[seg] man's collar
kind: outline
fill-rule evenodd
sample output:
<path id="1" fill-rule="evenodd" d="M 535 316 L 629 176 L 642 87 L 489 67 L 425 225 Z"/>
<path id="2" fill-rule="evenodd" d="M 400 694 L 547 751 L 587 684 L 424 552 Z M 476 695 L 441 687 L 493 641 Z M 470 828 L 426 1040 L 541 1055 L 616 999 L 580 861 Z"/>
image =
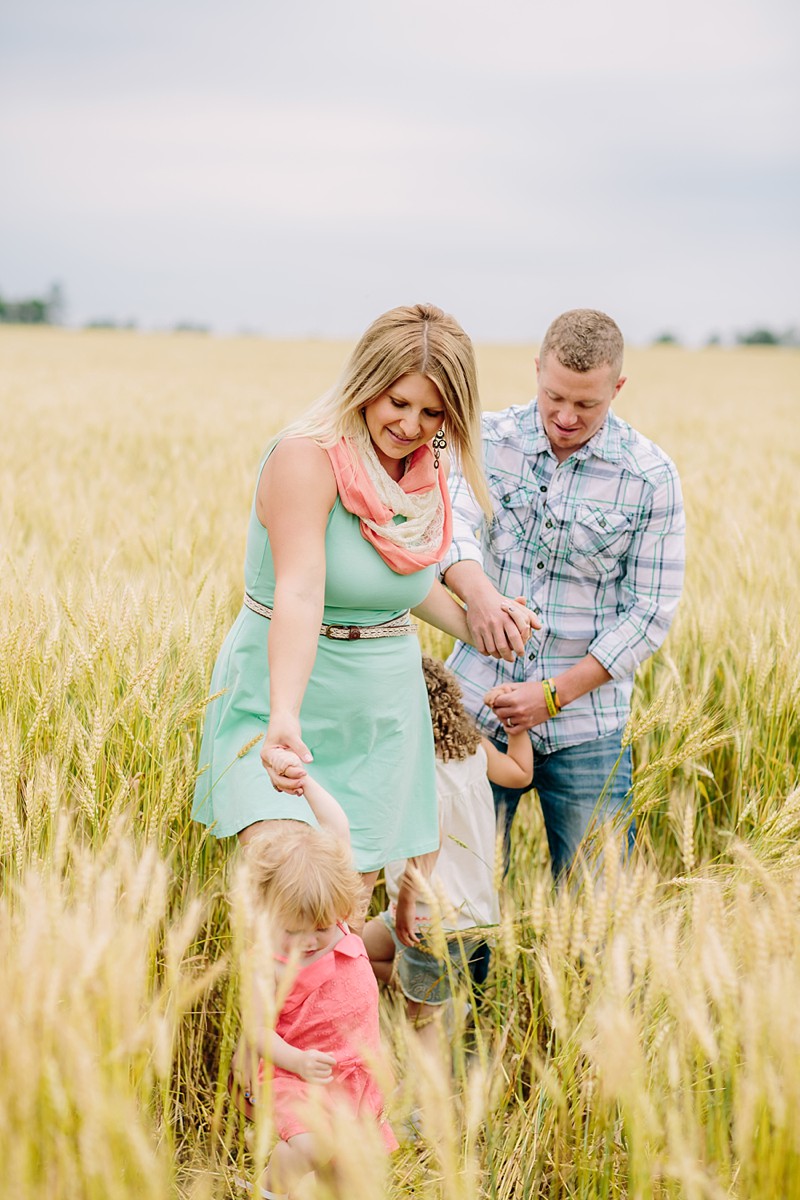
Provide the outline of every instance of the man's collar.
<path id="1" fill-rule="evenodd" d="M 538 405 L 538 397 L 529 404 L 529 413 L 530 419 L 527 430 L 527 443 L 524 449 L 531 455 L 546 453 L 552 453 L 550 441 L 544 429 Z"/>
<path id="2" fill-rule="evenodd" d="M 594 436 L 577 452 L 584 457 L 592 455 L 610 462 L 619 462 L 622 456 L 622 424 L 610 408 L 604 423 Z"/>
<path id="3" fill-rule="evenodd" d="M 591 439 L 572 454 L 570 458 L 580 461 L 593 456 L 612 462 L 620 461 L 622 453 L 622 424 L 610 408 L 603 425 Z M 553 453 L 551 444 L 543 426 L 538 406 L 538 398 L 530 403 L 530 420 L 527 432 L 525 449 L 528 454 Z"/>

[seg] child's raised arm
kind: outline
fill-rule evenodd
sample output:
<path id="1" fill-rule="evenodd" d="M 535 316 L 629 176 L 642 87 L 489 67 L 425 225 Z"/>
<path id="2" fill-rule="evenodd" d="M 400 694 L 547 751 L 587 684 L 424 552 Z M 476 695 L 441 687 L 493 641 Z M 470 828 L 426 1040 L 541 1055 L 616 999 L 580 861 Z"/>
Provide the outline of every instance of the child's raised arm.
<path id="1" fill-rule="evenodd" d="M 531 740 L 526 730 L 508 734 L 508 745 L 507 754 L 500 751 L 494 744 L 484 737 L 481 742 L 486 752 L 488 765 L 487 775 L 490 781 L 503 787 L 514 788 L 523 788 L 531 783 L 533 776 L 533 750 Z"/>
<path id="2" fill-rule="evenodd" d="M 303 781 L 303 795 L 321 827 L 326 828 L 349 846 L 351 842 L 349 824 L 346 814 L 334 797 L 308 773 Z M 277 773 L 284 774 L 287 766 L 298 765 L 306 770 L 298 756 L 285 748 L 271 751 L 271 760 Z"/>

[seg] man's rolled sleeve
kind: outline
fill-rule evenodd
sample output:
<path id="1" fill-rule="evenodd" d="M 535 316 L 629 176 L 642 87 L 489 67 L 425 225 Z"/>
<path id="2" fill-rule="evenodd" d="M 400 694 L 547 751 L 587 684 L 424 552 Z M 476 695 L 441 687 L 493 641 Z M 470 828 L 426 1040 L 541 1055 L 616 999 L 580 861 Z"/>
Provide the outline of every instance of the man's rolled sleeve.
<path id="1" fill-rule="evenodd" d="M 685 521 L 680 483 L 674 467 L 670 462 L 662 478 L 654 489 L 649 510 L 632 542 L 627 554 L 626 571 L 620 586 L 623 611 L 616 623 L 604 631 L 590 644 L 588 651 L 616 680 L 632 676 L 639 664 L 654 653 L 664 642 L 679 601 L 683 584 L 685 560 Z"/>
<path id="2" fill-rule="evenodd" d="M 485 518 L 481 509 L 471 494 L 462 476 L 457 476 L 451 491 L 451 499 L 453 515 L 453 537 L 450 547 L 439 564 L 439 572 L 442 579 L 449 568 L 459 561 L 470 560 L 483 565 L 480 531 Z"/>

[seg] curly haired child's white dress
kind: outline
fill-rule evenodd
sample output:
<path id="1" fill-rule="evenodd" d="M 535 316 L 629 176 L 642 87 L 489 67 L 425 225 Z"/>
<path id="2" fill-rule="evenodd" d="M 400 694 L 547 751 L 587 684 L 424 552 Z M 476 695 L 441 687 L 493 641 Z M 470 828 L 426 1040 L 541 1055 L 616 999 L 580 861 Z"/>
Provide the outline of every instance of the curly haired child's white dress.
<path id="1" fill-rule="evenodd" d="M 444 929 L 455 931 L 496 924 L 499 920 L 499 906 L 494 874 L 497 830 L 493 797 L 487 774 L 488 766 L 485 749 L 479 745 L 475 753 L 465 759 L 446 762 L 436 758 L 436 777 L 441 835 L 441 848 L 431 880 L 431 888 L 442 900 Z M 386 887 L 393 911 L 405 862 L 392 862 L 386 868 Z M 417 901 L 417 920 L 423 922 L 430 920 L 431 907 L 421 895 Z"/>

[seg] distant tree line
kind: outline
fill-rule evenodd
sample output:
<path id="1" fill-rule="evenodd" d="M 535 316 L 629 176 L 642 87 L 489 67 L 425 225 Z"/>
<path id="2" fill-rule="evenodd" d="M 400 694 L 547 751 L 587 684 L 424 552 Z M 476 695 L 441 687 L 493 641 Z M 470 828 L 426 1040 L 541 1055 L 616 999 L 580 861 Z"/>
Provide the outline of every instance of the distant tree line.
<path id="1" fill-rule="evenodd" d="M 0 323 L 35 324 L 58 324 L 63 319 L 64 303 L 63 291 L 59 284 L 53 284 L 46 296 L 25 298 L 17 300 L 6 299 L 0 294 Z"/>
<path id="2" fill-rule="evenodd" d="M 794 327 L 781 332 L 764 327 L 757 327 L 751 330 L 737 332 L 733 337 L 734 344 L 746 346 L 785 346 L 796 347 L 800 346 L 800 330 Z M 654 338 L 652 344 L 665 346 L 672 345 L 676 346 L 680 345 L 680 339 L 674 333 L 666 331 Z M 712 334 L 706 341 L 707 346 L 719 346 L 723 345 L 723 340 L 719 334 Z"/>
<path id="3" fill-rule="evenodd" d="M 737 335 L 737 343 L 744 345 L 781 345 L 796 346 L 800 345 L 800 334 L 797 329 L 791 329 L 779 334 L 767 328 L 757 328 L 749 332 Z"/>
<path id="4" fill-rule="evenodd" d="M 0 295 L 0 324 L 52 325 L 62 323 L 64 316 L 65 302 L 63 290 L 59 283 L 54 283 L 45 297 L 33 297 L 15 300 L 7 299 Z M 781 332 L 765 327 L 757 327 L 747 331 L 734 333 L 733 340 L 734 344 L 746 346 L 781 346 L 800 347 L 800 331 L 795 326 Z M 122 329 L 133 330 L 138 327 L 133 319 L 123 322 L 108 318 L 89 321 L 86 327 L 93 329 Z M 211 328 L 204 323 L 184 320 L 174 323 L 173 332 L 209 333 Z M 673 331 L 664 331 L 653 339 L 652 344 L 665 346 L 681 344 L 678 336 Z M 720 346 L 724 343 L 720 334 L 712 334 L 706 341 L 707 346 Z"/>

